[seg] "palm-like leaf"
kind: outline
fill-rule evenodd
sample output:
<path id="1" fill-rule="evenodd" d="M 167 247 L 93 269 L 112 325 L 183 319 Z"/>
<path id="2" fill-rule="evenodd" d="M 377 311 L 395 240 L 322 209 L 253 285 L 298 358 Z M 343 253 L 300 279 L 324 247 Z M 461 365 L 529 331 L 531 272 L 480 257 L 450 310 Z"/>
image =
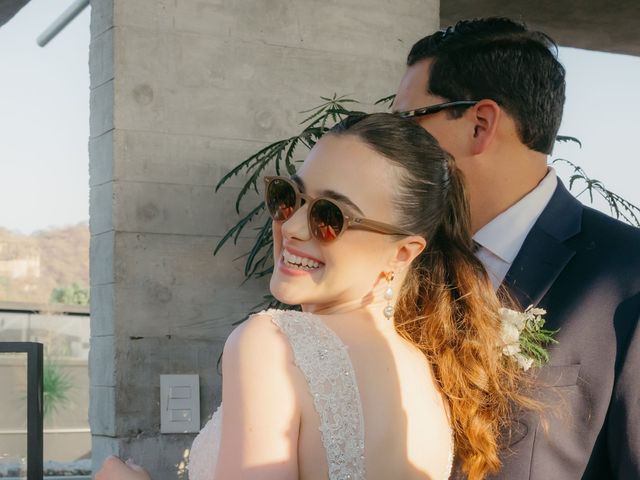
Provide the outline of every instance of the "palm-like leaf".
<path id="1" fill-rule="evenodd" d="M 630 224 L 635 225 L 640 227 L 640 209 L 619 195 L 607 189 L 603 183 L 599 180 L 590 178 L 585 171 L 581 167 L 566 159 L 558 158 L 551 163 L 563 163 L 568 165 L 574 170 L 569 180 L 569 189 L 572 190 L 576 182 L 584 186 L 582 190 L 574 196 L 578 198 L 585 193 L 588 193 L 590 203 L 594 202 L 594 193 L 605 199 L 609 207 L 611 212 L 616 218 L 621 219 Z"/>
<path id="2" fill-rule="evenodd" d="M 272 242 L 271 220 L 267 219 L 264 223 L 257 236 L 255 244 L 249 253 L 246 261 L 244 275 L 248 278 L 255 276 L 260 277 L 264 275 L 266 270 L 270 270 L 273 264 L 269 262 L 272 258 L 271 252 Z"/>
<path id="3" fill-rule="evenodd" d="M 576 143 L 580 148 L 582 148 L 582 144 L 580 140 L 574 137 L 570 136 L 561 135 L 557 135 L 556 137 L 556 141 L 561 143 L 570 142 Z"/>
<path id="4" fill-rule="evenodd" d="M 389 108 L 390 108 L 396 96 L 397 95 L 393 94 L 382 98 L 378 100 L 374 103 L 375 105 L 386 104 L 388 109 Z"/>

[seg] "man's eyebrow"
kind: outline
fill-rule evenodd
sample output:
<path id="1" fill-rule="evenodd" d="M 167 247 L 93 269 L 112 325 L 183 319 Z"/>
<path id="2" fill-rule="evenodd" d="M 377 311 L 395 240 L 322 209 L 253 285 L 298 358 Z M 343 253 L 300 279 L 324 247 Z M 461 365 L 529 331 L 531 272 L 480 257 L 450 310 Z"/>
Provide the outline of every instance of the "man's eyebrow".
<path id="1" fill-rule="evenodd" d="M 335 200 L 347 205 L 351 207 L 361 215 L 365 216 L 361 209 L 348 197 L 331 189 L 327 189 L 319 192 L 319 197 L 327 197 Z M 305 194 L 305 188 L 304 183 L 298 175 L 295 174 L 290 177 L 297 185 L 301 192 Z"/>

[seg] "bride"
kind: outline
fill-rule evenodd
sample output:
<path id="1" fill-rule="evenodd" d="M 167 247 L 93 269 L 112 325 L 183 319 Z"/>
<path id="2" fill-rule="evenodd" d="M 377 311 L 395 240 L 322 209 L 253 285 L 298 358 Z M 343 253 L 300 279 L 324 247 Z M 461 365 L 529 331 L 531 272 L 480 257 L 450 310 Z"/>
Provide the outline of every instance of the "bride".
<path id="1" fill-rule="evenodd" d="M 273 221 L 274 269 L 270 285 L 272 294 L 283 303 L 302 306 L 302 312 L 270 310 L 252 316 L 230 334 L 223 352 L 223 404 L 194 441 L 188 474 L 191 480 L 261 479 L 434 479 L 449 479 L 454 451 L 469 479 L 481 479 L 500 469 L 499 444 L 513 406 L 531 407 L 531 402 L 518 391 L 525 381 L 518 363 L 500 355 L 500 303 L 480 262 L 474 257 L 462 174 L 433 138 L 418 125 L 387 113 L 349 118 L 337 125 L 316 144 L 294 177 L 266 177 L 264 198 Z M 97 480 L 149 479 L 144 469 L 110 456 L 96 476 Z"/>

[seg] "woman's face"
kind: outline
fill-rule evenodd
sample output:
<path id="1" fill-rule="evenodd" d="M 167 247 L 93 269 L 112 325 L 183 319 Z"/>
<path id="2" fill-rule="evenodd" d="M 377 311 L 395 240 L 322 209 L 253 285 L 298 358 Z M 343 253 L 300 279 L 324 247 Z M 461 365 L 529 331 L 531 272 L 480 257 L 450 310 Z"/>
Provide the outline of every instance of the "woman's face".
<path id="1" fill-rule="evenodd" d="M 337 239 L 329 243 L 320 242 L 311 236 L 307 221 L 307 203 L 283 223 L 273 222 L 274 254 L 274 270 L 270 285 L 272 295 L 285 304 L 301 304 L 306 311 L 321 312 L 338 311 L 341 307 L 366 305 L 372 302 L 374 289 L 384 285 L 384 273 L 390 271 L 397 251 L 397 237 L 359 229 L 348 229 Z M 338 200 L 350 216 L 363 217 L 395 225 L 392 203 L 392 193 L 398 186 L 397 171 L 386 158 L 377 153 L 356 136 L 328 134 L 316 144 L 297 173 L 297 179 L 302 191 L 313 198 L 328 197 Z M 296 263 L 311 265 L 299 268 Z"/>

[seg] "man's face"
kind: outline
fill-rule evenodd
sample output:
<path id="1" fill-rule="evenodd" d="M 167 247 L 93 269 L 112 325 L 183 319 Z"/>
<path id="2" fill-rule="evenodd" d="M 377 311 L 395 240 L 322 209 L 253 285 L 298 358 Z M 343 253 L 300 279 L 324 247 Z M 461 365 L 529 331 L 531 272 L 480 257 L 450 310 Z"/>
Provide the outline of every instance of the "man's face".
<path id="1" fill-rule="evenodd" d="M 399 87 L 393 105 L 393 112 L 405 111 L 442 103 L 448 100 L 428 93 L 431 59 L 424 59 L 407 68 Z M 447 109 L 437 113 L 416 117 L 414 121 L 418 123 L 438 140 L 442 148 L 454 156 L 459 167 L 464 171 L 464 159 L 467 155 L 466 150 L 468 139 L 464 134 L 465 122 L 460 119 L 451 118 Z"/>

